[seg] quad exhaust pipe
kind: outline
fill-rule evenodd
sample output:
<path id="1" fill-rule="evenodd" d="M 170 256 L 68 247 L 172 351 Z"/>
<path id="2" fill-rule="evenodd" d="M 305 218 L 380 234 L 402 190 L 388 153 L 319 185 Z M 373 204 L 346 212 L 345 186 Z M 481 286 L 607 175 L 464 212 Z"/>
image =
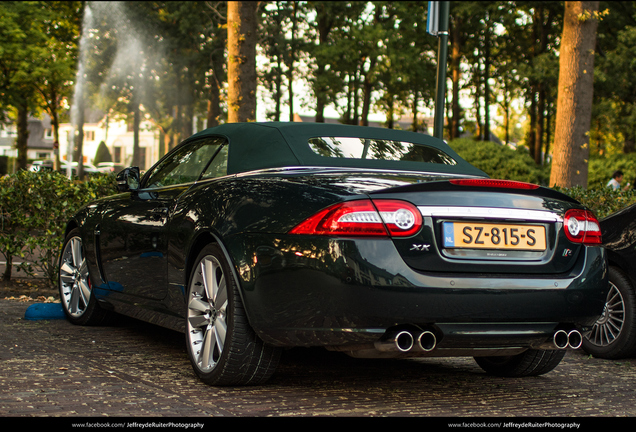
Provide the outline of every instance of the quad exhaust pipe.
<path id="1" fill-rule="evenodd" d="M 391 333 L 386 337 L 374 344 L 377 350 L 385 352 L 396 352 L 394 351 L 405 353 L 411 351 L 420 351 L 429 352 L 435 349 L 437 342 L 436 336 L 430 331 L 421 331 L 413 332 L 406 330 L 402 330 Z"/>
<path id="2" fill-rule="evenodd" d="M 582 334 L 577 330 L 572 330 L 568 332 L 564 330 L 558 330 L 553 337 L 553 342 L 555 346 L 559 349 L 567 349 L 565 348 L 577 349 L 581 347 L 583 339 Z"/>
<path id="3" fill-rule="evenodd" d="M 435 350 L 437 343 L 437 339 L 434 333 L 429 330 L 397 330 L 386 334 L 382 339 L 374 343 L 375 349 L 381 352 L 407 353 L 412 352 L 429 352 Z M 560 349 L 579 349 L 582 345 L 583 337 L 580 331 L 575 329 L 570 331 L 562 330 L 558 330 L 553 334 L 551 346 Z M 544 349 L 550 349 L 549 342 L 537 348 Z"/>

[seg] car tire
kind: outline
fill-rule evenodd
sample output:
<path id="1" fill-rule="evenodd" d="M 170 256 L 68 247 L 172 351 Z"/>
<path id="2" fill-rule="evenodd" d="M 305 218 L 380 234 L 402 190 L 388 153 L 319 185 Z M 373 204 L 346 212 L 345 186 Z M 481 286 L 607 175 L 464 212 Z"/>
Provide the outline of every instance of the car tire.
<path id="1" fill-rule="evenodd" d="M 584 350 L 595 357 L 607 359 L 619 359 L 629 357 L 636 353 L 636 327 L 635 323 L 636 309 L 636 293 L 633 285 L 627 275 L 617 267 L 609 266 L 609 282 L 610 288 L 602 316 L 597 321 L 590 332 L 586 333 L 583 342 Z"/>
<path id="2" fill-rule="evenodd" d="M 110 312 L 104 310 L 100 307 L 92 289 L 92 285 L 79 229 L 72 229 L 65 239 L 59 261 L 59 288 L 60 298 L 64 313 L 70 322 L 77 325 L 96 325 L 103 324 L 110 316 Z"/>
<path id="3" fill-rule="evenodd" d="M 477 364 L 486 372 L 491 375 L 506 377 L 517 377 L 538 376 L 549 372 L 556 368 L 566 354 L 566 350 L 540 350 L 530 349 L 522 353 L 514 356 L 488 357 L 474 357 Z"/>
<path id="4" fill-rule="evenodd" d="M 231 269 L 220 247 L 216 244 L 209 244 L 200 252 L 194 263 L 189 280 L 187 303 L 186 336 L 187 351 L 195 373 L 205 384 L 218 386 L 237 385 L 259 385 L 268 380 L 274 372 L 280 359 L 281 349 L 267 345 L 259 338 L 249 324 Z"/>

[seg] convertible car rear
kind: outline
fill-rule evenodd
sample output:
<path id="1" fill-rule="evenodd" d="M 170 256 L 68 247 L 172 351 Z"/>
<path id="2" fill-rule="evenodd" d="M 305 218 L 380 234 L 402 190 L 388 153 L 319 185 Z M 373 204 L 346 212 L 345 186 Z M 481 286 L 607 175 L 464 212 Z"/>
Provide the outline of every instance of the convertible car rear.
<path id="1" fill-rule="evenodd" d="M 472 356 L 487 373 L 508 376 L 540 375 L 556 368 L 568 348 L 577 348 L 602 312 L 608 290 L 605 259 L 598 222 L 592 213 L 567 196 L 533 184 L 491 179 L 463 160 L 444 142 L 423 134 L 357 126 L 287 123 L 226 124 L 194 135 L 165 156 L 141 178 L 137 168 L 125 169 L 118 177 L 121 194 L 88 204 L 69 223 L 60 261 L 60 291 L 67 317 L 76 324 L 95 324 L 113 311 L 185 332 L 187 349 L 195 372 L 208 385 L 260 384 L 272 375 L 283 347 L 318 346 L 360 357 Z"/>

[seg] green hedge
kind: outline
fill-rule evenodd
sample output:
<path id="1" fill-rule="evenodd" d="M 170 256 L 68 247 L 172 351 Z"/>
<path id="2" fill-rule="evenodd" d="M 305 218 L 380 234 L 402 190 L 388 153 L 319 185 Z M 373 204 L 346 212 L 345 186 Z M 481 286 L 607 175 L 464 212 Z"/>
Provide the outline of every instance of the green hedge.
<path id="1" fill-rule="evenodd" d="M 515 150 L 503 145 L 492 142 L 483 142 L 477 141 L 467 138 L 452 140 L 449 144 L 461 157 L 473 165 L 485 172 L 492 178 L 522 181 L 539 184 L 547 184 L 550 172 L 537 166 L 525 147 L 520 148 Z"/>
<path id="2" fill-rule="evenodd" d="M 626 207 L 636 203 L 636 191 L 631 190 L 627 191 L 615 191 L 608 187 L 604 187 L 597 189 L 586 189 L 579 186 L 567 189 L 555 187 L 554 189 L 564 193 L 579 201 L 584 205 L 594 212 L 596 216 L 600 219 Z"/>
<path id="3" fill-rule="evenodd" d="M 588 188 L 576 187 L 570 189 L 554 188 L 576 199 L 589 208 L 600 218 L 606 217 L 610 214 L 630 205 L 636 203 L 636 191 L 615 191 L 605 186 L 615 170 L 621 170 L 624 174 L 623 184 L 630 183 L 636 186 L 636 154 L 618 154 L 610 156 L 593 158 L 589 161 Z M 470 139 L 456 139 L 448 144 L 463 158 L 473 165 L 481 169 L 493 178 L 523 181 L 539 184 L 547 185 L 549 179 L 550 167 L 537 167 L 525 148 L 514 150 L 505 146 L 491 142 L 481 142 Z"/>
<path id="4" fill-rule="evenodd" d="M 629 154 L 615 154 L 610 156 L 591 158 L 589 163 L 588 180 L 588 188 L 593 189 L 597 189 L 604 188 L 614 172 L 619 169 L 624 172 L 623 186 L 629 182 L 632 186 L 636 184 L 636 152 Z"/>
<path id="5" fill-rule="evenodd" d="M 28 274 L 38 273 L 44 275 L 52 285 L 57 285 L 57 263 L 67 221 L 81 206 L 94 199 L 116 193 L 116 183 L 113 175 L 94 175 L 83 181 L 72 181 L 58 172 L 39 172 L 20 171 L 0 178 L 0 252 L 8 263 L 2 279 L 7 280 L 11 279 L 14 258 L 19 258 L 24 261 L 15 268 Z"/>

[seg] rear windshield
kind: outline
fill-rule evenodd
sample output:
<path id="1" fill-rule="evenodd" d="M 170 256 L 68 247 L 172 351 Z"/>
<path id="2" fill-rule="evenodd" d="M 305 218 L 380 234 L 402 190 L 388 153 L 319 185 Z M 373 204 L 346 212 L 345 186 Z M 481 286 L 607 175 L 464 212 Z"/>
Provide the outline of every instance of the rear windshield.
<path id="1" fill-rule="evenodd" d="M 450 165 L 457 165 L 456 161 L 444 152 L 436 148 L 424 145 L 407 142 L 381 139 L 372 139 L 349 137 L 316 137 L 309 139 L 309 145 L 313 152 L 321 156 L 335 158 L 405 161 L 423 162 Z"/>

